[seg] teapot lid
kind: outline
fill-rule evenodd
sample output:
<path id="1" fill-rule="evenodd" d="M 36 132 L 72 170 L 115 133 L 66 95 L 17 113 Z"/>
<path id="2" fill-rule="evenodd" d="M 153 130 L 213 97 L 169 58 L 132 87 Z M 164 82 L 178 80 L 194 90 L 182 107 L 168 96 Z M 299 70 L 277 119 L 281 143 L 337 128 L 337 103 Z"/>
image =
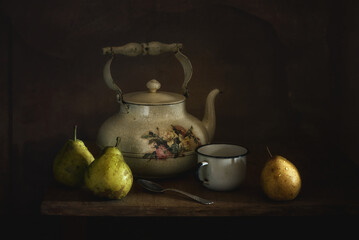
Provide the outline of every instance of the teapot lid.
<path id="1" fill-rule="evenodd" d="M 145 91 L 129 93 L 123 95 L 123 101 L 126 103 L 141 105 L 167 105 L 180 103 L 185 101 L 185 96 L 184 96 L 180 94 L 170 92 L 158 91 L 159 88 L 160 90 L 161 85 L 157 80 L 153 79 L 148 82 L 147 82 L 146 86 L 150 90 L 146 92 Z"/>

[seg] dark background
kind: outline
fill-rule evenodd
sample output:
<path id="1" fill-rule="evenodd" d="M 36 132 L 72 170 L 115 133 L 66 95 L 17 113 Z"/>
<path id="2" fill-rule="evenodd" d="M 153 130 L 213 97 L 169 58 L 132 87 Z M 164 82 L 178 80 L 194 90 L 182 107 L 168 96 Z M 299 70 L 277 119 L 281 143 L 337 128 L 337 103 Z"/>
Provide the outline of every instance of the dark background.
<path id="1" fill-rule="evenodd" d="M 118 110 L 115 93 L 106 86 L 102 77 L 102 70 L 107 58 L 102 55 L 102 47 L 123 45 L 129 42 L 142 42 L 159 41 L 167 43 L 180 42 L 184 45 L 183 53 L 191 60 L 194 72 L 189 84 L 190 96 L 187 102 L 187 111 L 202 119 L 206 95 L 215 87 L 224 91 L 216 99 L 217 125 L 214 141 L 236 143 L 246 146 L 253 152 L 262 152 L 266 157 L 265 146 L 271 144 L 272 152 L 290 157 L 289 146 L 300 146 L 305 156 L 322 156 L 304 159 L 292 159 L 302 171 L 302 175 L 314 180 L 321 177 L 323 171 L 334 178 L 344 163 L 357 170 L 359 162 L 356 151 L 358 140 L 359 41 L 359 5 L 357 1 L 322 1 L 276 0 L 272 1 L 248 0 L 194 1 L 178 0 L 116 1 L 85 0 L 75 1 L 61 0 L 49 1 L 39 0 L 29 1 L 1 1 L 0 56 L 1 106 L 0 127 L 0 213 L 5 216 L 40 216 L 40 204 L 48 186 L 52 183 L 51 165 L 54 157 L 66 140 L 71 138 L 73 126 L 78 124 L 78 137 L 86 142 L 94 142 L 101 123 Z M 171 54 L 158 56 L 119 57 L 112 64 L 112 75 L 124 93 L 145 89 L 145 83 L 153 77 L 162 82 L 162 90 L 179 92 L 183 79 L 182 68 Z"/>

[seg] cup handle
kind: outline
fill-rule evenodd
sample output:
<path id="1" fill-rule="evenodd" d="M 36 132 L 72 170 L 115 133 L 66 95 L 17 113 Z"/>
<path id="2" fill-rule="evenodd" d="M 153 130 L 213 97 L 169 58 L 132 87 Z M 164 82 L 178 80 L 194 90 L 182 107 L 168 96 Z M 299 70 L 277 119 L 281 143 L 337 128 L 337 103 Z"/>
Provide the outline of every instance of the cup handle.
<path id="1" fill-rule="evenodd" d="M 196 174 L 198 180 L 205 184 L 208 184 L 209 183 L 206 175 L 207 175 L 205 170 L 207 167 L 209 163 L 205 161 L 201 162 L 199 162 L 198 165 L 197 169 Z"/>

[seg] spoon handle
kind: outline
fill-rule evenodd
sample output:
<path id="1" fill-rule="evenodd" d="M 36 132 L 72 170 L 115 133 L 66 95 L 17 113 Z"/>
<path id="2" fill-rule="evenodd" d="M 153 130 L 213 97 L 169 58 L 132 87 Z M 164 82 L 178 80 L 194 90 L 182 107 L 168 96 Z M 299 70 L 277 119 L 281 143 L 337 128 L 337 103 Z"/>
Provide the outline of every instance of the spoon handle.
<path id="1" fill-rule="evenodd" d="M 206 205 L 213 204 L 214 202 L 210 200 L 204 199 L 200 197 L 194 195 L 177 189 L 171 188 L 167 188 L 162 191 L 171 191 L 179 193 L 184 195 L 198 202 Z"/>

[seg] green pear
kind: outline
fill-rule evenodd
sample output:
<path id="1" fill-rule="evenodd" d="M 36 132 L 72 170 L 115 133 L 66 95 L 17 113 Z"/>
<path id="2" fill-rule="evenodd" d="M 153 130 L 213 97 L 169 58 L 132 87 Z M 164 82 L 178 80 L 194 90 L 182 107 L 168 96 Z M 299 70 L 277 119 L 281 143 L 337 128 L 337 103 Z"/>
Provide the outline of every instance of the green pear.
<path id="1" fill-rule="evenodd" d="M 84 175 L 85 171 L 92 161 L 94 161 L 94 158 L 90 151 L 87 148 L 82 140 L 77 139 L 77 125 L 74 128 L 74 139 L 69 139 L 62 148 L 55 158 L 53 162 L 53 174 L 56 181 L 65 185 L 72 187 L 81 187 L 84 183 Z"/>
<path id="2" fill-rule="evenodd" d="M 118 136 L 115 146 L 109 146 L 105 148 L 99 158 L 97 158 L 92 162 L 88 168 L 85 173 L 85 184 L 88 189 L 95 195 L 101 197 L 112 199 L 120 199 L 126 196 L 130 190 L 132 186 L 133 182 L 133 175 L 130 168 L 126 163 L 124 159 L 122 154 L 118 148 L 120 139 Z"/>

